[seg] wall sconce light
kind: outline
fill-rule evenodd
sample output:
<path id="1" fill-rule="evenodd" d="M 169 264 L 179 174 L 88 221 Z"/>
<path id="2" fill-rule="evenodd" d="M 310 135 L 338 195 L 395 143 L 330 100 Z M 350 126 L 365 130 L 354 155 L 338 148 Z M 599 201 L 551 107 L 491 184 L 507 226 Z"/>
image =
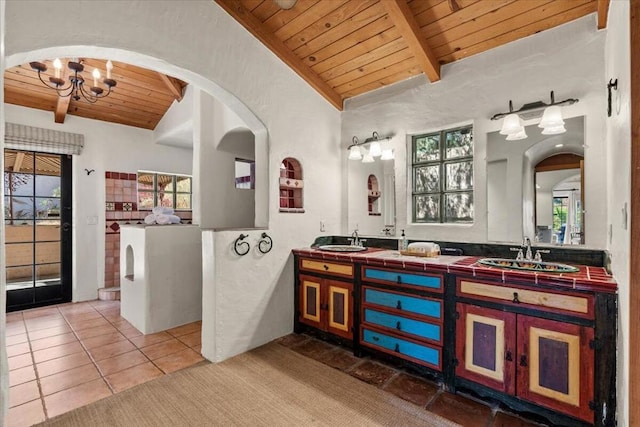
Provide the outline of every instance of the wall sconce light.
<path id="1" fill-rule="evenodd" d="M 529 119 L 536 117 L 535 113 L 544 110 L 541 121 L 538 127 L 543 128 L 542 134 L 549 135 L 560 134 L 566 132 L 560 106 L 571 105 L 578 102 L 578 99 L 570 98 L 559 102 L 555 102 L 553 90 L 550 96 L 551 100 L 549 104 L 539 101 L 523 105 L 519 110 L 513 112 L 513 105 L 511 99 L 509 102 L 509 111 L 504 113 L 498 113 L 491 117 L 491 120 L 495 120 L 504 119 L 500 134 L 507 135 L 506 139 L 510 141 L 519 140 L 527 138 L 522 119 L 520 115 L 526 112 Z"/>
<path id="2" fill-rule="evenodd" d="M 352 139 L 352 144 L 347 147 L 349 151 L 348 159 L 353 160 L 362 160 L 363 163 L 371 163 L 375 161 L 374 157 L 380 157 L 381 160 L 390 160 L 394 159 L 393 149 L 387 143 L 393 136 L 379 137 L 378 133 L 374 131 L 371 136 L 360 143 L 356 135 Z M 369 143 L 369 148 L 368 150 L 363 146 Z"/>

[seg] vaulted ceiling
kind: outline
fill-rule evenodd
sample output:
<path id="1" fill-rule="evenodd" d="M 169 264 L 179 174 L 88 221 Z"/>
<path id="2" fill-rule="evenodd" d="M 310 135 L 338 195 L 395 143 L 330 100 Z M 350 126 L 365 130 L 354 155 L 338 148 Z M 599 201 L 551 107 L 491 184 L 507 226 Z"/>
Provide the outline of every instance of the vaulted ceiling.
<path id="1" fill-rule="evenodd" d="M 344 100 L 423 73 L 431 83 L 441 79 L 441 66 L 563 24 L 596 11 L 598 28 L 605 28 L 609 0 L 296 0 L 290 9 L 284 9 L 291 0 L 214 0 L 226 11 L 287 64 L 338 109 L 342 109 Z"/>
<path id="2" fill-rule="evenodd" d="M 51 119 L 58 123 L 63 123 L 67 115 L 72 115 L 147 129 L 154 129 L 174 100 L 181 100 L 186 83 L 180 80 L 157 72 L 118 62 L 113 62 L 112 78 L 117 82 L 112 93 L 92 104 L 83 99 L 75 100 L 72 96 L 60 97 L 55 90 L 45 87 L 38 77 L 38 73 L 27 64 L 20 65 L 6 70 L 4 75 L 5 85 L 5 102 L 11 104 L 54 112 Z M 97 67 L 104 76 L 107 61 L 88 58 L 77 59 L 86 69 L 81 73 L 90 84 L 92 79 L 91 72 Z M 61 77 L 65 82 L 65 87 L 73 73 L 66 66 L 68 59 L 62 59 L 63 66 Z M 43 61 L 48 69 L 41 75 L 45 81 L 54 76 L 54 68 L 51 61 Z"/>

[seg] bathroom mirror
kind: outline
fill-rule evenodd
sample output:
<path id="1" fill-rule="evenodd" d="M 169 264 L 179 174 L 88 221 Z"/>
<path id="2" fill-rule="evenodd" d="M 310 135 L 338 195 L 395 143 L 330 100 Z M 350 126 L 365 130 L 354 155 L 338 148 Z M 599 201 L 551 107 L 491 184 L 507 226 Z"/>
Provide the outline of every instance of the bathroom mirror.
<path id="1" fill-rule="evenodd" d="M 394 160 L 381 160 L 378 156 L 373 163 L 364 163 L 360 160 L 348 160 L 348 232 L 358 229 L 360 235 L 376 236 L 395 235 L 395 193 Z"/>
<path id="2" fill-rule="evenodd" d="M 487 241 L 521 243 L 524 235 L 541 244 L 584 244 L 585 239 L 584 226 L 585 222 L 584 187 L 584 133 L 584 116 L 565 119 L 566 132 L 558 135 L 541 135 L 541 129 L 536 124 L 525 127 L 527 139 L 507 142 L 505 136 L 495 132 L 487 133 Z"/>

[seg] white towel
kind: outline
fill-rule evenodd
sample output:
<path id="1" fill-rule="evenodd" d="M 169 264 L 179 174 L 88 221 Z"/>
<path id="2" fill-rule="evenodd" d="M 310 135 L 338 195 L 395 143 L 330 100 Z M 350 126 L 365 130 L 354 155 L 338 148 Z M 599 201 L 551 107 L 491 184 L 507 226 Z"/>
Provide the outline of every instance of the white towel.
<path id="1" fill-rule="evenodd" d="M 181 223 L 181 218 L 175 215 L 168 215 L 171 224 L 177 224 Z"/>
<path id="2" fill-rule="evenodd" d="M 157 206 L 153 208 L 152 213 L 155 215 L 161 215 L 159 214 L 168 215 L 172 215 L 174 214 L 174 210 L 172 208 L 168 207 L 161 206 Z"/>
<path id="3" fill-rule="evenodd" d="M 145 224 L 150 225 L 156 224 L 156 216 L 153 214 L 148 214 L 144 219 Z"/>
<path id="4" fill-rule="evenodd" d="M 156 223 L 160 225 L 164 225 L 171 224 L 171 220 L 169 215 L 161 214 L 157 214 L 159 215 L 155 215 L 155 219 Z"/>

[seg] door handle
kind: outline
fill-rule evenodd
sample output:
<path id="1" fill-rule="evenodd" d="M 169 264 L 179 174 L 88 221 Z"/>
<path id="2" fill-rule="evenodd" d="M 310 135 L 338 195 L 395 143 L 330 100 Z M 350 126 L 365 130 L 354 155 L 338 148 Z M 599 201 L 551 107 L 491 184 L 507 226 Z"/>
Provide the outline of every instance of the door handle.
<path id="1" fill-rule="evenodd" d="M 402 279 L 401 275 L 398 275 L 397 278 L 397 284 L 402 284 Z"/>
<path id="2" fill-rule="evenodd" d="M 395 346 L 394 351 L 399 353 L 400 351 L 399 343 L 398 345 L 396 342 Z"/>
<path id="3" fill-rule="evenodd" d="M 397 301 L 396 309 L 401 310 L 402 310 L 402 305 L 400 300 Z"/>
<path id="4" fill-rule="evenodd" d="M 323 265 L 323 266 L 326 272 L 329 268 L 327 265 Z"/>
<path id="5" fill-rule="evenodd" d="M 518 294 L 519 293 L 515 292 L 513 294 L 513 303 L 515 303 L 519 304 L 521 301 L 520 302 Z"/>
<path id="6" fill-rule="evenodd" d="M 62 231 L 66 232 L 70 230 L 71 229 L 71 225 L 70 224 L 65 222 L 65 223 L 62 224 L 61 229 Z"/>
<path id="7" fill-rule="evenodd" d="M 398 321 L 397 320 L 396 329 L 400 331 L 401 329 L 401 323 L 402 322 Z"/>
<path id="8" fill-rule="evenodd" d="M 505 357 L 506 361 L 513 361 L 512 352 L 508 350 Z"/>
<path id="9" fill-rule="evenodd" d="M 520 366 L 524 367 L 528 366 L 527 361 L 527 356 L 523 354 L 523 355 L 520 356 Z"/>

